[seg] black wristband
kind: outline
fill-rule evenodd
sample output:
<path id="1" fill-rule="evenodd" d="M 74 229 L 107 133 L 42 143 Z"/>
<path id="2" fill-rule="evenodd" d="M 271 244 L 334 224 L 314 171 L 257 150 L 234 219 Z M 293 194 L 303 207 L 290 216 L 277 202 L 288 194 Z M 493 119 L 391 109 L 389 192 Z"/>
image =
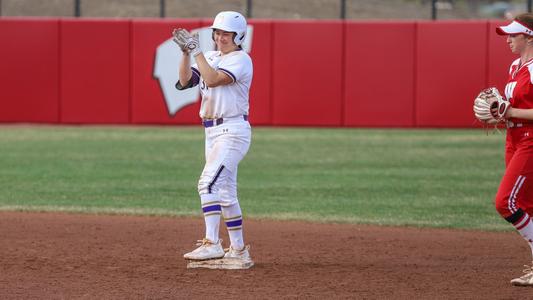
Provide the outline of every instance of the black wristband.
<path id="1" fill-rule="evenodd" d="M 179 80 L 178 81 L 175 86 L 177 90 L 184 90 L 192 87 L 193 86 L 192 84 L 192 80 L 188 80 L 190 81 L 184 86 L 182 86 Z"/>

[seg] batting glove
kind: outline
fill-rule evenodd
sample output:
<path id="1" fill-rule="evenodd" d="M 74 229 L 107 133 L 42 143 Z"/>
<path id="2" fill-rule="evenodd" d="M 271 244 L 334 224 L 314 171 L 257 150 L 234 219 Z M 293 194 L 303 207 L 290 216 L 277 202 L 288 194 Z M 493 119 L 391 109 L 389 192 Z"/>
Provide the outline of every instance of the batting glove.
<path id="1" fill-rule="evenodd" d="M 197 33 L 192 35 L 186 30 L 184 29 L 179 31 L 178 35 L 179 39 L 186 42 L 185 47 L 190 54 L 194 56 L 196 56 L 202 52 L 200 48 L 199 37 Z"/>
<path id="2" fill-rule="evenodd" d="M 180 35 L 180 31 L 184 30 L 180 28 L 177 29 L 173 29 L 172 36 L 173 36 L 173 40 L 180 48 L 184 53 L 188 53 L 186 46 L 187 41 L 183 39 L 182 35 Z"/>

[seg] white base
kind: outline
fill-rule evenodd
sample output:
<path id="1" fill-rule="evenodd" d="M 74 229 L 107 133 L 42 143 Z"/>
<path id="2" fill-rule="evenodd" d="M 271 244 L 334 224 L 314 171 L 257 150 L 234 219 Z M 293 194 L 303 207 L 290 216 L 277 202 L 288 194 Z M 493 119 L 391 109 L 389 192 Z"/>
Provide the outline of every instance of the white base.
<path id="1" fill-rule="evenodd" d="M 225 259 L 224 258 L 220 259 L 204 260 L 199 261 L 189 260 L 187 266 L 188 269 L 195 268 L 222 269 L 247 269 L 251 268 L 254 264 L 252 260 L 229 259 Z"/>

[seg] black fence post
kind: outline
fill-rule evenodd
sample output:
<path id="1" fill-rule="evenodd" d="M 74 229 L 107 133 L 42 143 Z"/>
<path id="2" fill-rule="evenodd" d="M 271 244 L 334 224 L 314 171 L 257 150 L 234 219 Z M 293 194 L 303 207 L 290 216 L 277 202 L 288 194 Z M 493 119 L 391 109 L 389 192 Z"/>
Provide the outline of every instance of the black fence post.
<path id="1" fill-rule="evenodd" d="M 437 0 L 432 0 L 431 5 L 431 16 L 432 20 L 436 20 L 437 18 Z"/>
<path id="2" fill-rule="evenodd" d="M 165 0 L 160 0 L 160 18 L 165 18 L 165 14 L 166 6 Z"/>
<path id="3" fill-rule="evenodd" d="M 346 0 L 339 0 L 341 1 L 340 6 L 340 17 L 341 19 L 345 19 L 346 17 Z"/>
<path id="4" fill-rule="evenodd" d="M 247 18 L 252 18 L 252 0 L 247 0 L 247 4 L 246 13 Z"/>
<path id="5" fill-rule="evenodd" d="M 81 12 L 80 1 L 82 0 L 75 0 L 74 3 L 75 1 L 74 6 L 75 4 L 75 9 L 74 13 L 75 17 L 79 17 L 81 16 Z"/>

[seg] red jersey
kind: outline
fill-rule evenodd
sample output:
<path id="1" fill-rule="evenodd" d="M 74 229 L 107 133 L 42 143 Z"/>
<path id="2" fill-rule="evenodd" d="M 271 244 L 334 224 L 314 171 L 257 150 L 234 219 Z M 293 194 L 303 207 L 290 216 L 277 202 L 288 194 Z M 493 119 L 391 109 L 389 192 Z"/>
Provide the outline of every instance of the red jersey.
<path id="1" fill-rule="evenodd" d="M 510 66 L 508 83 L 505 87 L 505 96 L 514 108 L 529 109 L 533 108 L 533 58 L 522 65 L 520 65 L 520 58 L 514 61 Z M 511 118 L 512 122 L 529 122 L 526 120 Z"/>

